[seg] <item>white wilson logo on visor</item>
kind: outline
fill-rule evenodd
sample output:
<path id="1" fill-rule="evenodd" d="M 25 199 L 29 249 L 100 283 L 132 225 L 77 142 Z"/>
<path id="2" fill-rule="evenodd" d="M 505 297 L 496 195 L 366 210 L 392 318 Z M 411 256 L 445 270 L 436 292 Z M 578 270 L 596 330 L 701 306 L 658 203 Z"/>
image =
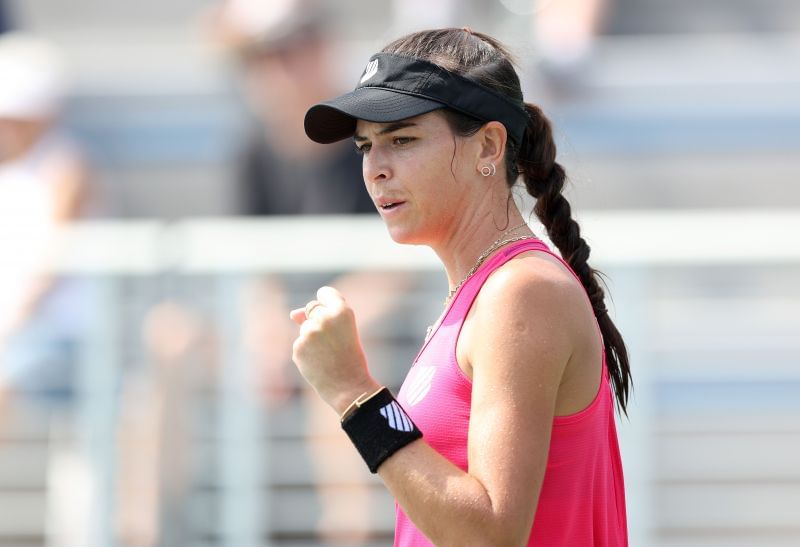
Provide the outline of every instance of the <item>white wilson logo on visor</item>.
<path id="1" fill-rule="evenodd" d="M 406 432 L 410 432 L 414 429 L 411 421 L 400 406 L 396 401 L 393 401 L 380 409 L 380 414 L 388 421 L 389 427 L 398 431 Z"/>
<path id="2" fill-rule="evenodd" d="M 373 59 L 375 60 L 370 61 L 366 67 L 363 75 L 359 83 L 363 83 L 372 77 L 377 73 L 378 69 L 378 59 Z"/>

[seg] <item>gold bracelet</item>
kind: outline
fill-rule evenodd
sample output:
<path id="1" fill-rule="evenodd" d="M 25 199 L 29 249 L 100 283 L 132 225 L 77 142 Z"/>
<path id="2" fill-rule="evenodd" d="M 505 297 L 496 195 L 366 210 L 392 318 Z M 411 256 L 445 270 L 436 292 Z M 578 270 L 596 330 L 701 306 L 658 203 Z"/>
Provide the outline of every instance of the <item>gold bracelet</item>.
<path id="1" fill-rule="evenodd" d="M 343 412 L 340 417 L 340 421 L 344 421 L 354 410 L 359 408 L 383 390 L 386 386 L 380 386 L 377 390 L 370 394 L 369 392 L 365 392 L 358 396 Z"/>

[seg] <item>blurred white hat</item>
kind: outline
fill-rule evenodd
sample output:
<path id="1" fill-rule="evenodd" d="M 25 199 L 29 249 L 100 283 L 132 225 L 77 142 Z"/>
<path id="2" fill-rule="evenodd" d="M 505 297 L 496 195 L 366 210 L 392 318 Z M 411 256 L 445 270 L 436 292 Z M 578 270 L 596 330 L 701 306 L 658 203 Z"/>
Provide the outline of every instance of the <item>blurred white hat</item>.
<path id="1" fill-rule="evenodd" d="M 47 118 L 57 113 L 63 101 L 65 90 L 65 75 L 60 56 L 56 48 L 47 41 L 22 33 L 0 34 L 0 117 L 19 119 L 40 119 Z"/>
<path id="2" fill-rule="evenodd" d="M 308 31 L 321 28 L 325 25 L 327 17 L 326 5 L 319 0 L 224 0 L 217 14 L 217 34 L 229 45 L 236 47 L 270 47 L 282 44 L 287 40 Z"/>

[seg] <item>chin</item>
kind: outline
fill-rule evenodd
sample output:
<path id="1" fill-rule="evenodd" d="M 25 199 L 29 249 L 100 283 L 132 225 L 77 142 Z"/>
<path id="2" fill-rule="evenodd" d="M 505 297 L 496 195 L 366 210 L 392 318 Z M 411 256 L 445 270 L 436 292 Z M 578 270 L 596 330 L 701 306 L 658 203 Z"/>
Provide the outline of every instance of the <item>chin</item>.
<path id="1" fill-rule="evenodd" d="M 392 227 L 387 225 L 387 229 L 391 238 L 394 242 L 399 244 L 416 245 L 424 244 L 425 243 L 418 233 L 404 228 L 405 227 L 396 226 Z"/>

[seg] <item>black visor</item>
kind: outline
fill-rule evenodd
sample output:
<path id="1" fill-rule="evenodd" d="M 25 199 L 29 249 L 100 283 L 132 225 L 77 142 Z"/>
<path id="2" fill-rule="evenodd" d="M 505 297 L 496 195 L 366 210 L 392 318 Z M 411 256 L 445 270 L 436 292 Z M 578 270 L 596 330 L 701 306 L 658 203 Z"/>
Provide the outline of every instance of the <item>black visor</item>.
<path id="1" fill-rule="evenodd" d="M 499 121 L 505 126 L 510 138 L 520 144 L 529 118 L 521 102 L 517 103 L 490 89 L 427 61 L 400 55 L 378 53 L 370 59 L 355 90 L 334 99 L 312 106 L 306 114 L 304 125 L 307 136 L 318 143 L 330 143 L 354 136 L 357 119 L 382 123 L 398 121 L 420 115 L 441 108 L 447 107 L 486 122 Z"/>

